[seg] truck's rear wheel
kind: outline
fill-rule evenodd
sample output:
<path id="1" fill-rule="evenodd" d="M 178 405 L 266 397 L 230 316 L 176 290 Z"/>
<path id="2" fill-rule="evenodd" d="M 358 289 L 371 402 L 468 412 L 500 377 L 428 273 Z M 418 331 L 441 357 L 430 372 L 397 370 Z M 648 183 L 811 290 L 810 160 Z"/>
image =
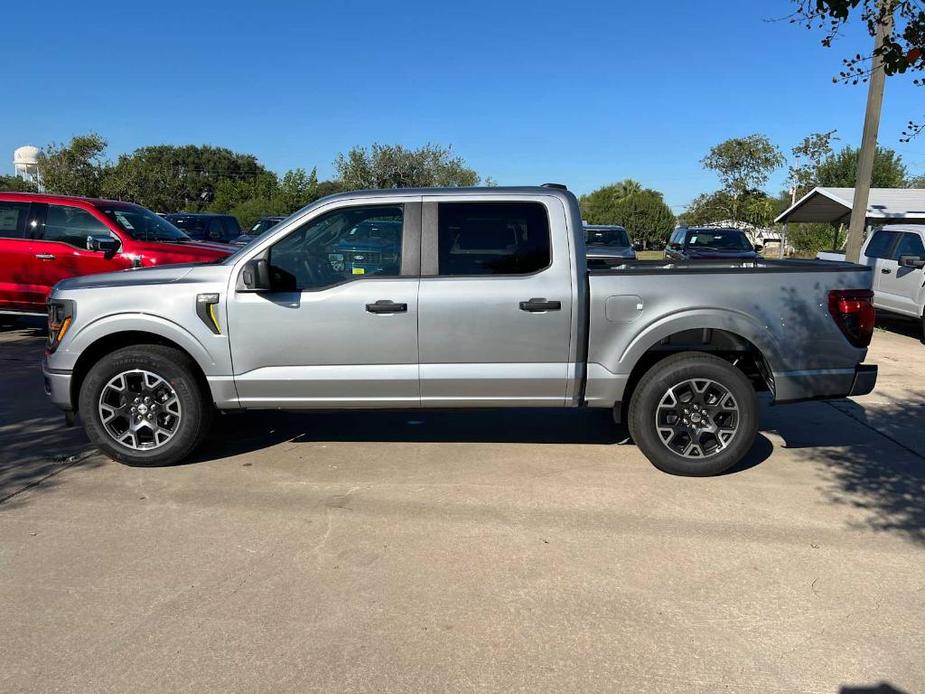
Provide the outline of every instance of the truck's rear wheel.
<path id="1" fill-rule="evenodd" d="M 193 371 L 194 366 L 188 356 L 174 348 L 158 345 L 136 345 L 117 350 L 104 357 L 92 367 L 81 385 L 79 397 L 79 412 L 89 439 L 114 460 L 133 466 L 155 466 L 168 465 L 181 461 L 193 451 L 207 433 L 211 419 L 212 409 L 204 397 Z"/>
<path id="2" fill-rule="evenodd" d="M 709 354 L 688 352 L 672 356 L 657 363 L 642 377 L 630 401 L 628 425 L 635 442 L 646 456 L 656 467 L 671 474 L 691 476 L 707 476 L 721 473 L 738 463 L 751 448 L 757 432 L 758 406 L 754 388 L 742 372 L 725 360 Z"/>

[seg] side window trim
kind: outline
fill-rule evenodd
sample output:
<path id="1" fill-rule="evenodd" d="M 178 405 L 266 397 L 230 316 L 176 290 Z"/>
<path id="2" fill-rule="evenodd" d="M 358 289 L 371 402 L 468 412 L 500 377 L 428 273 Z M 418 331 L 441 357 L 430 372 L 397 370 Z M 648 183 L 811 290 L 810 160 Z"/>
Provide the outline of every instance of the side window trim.
<path id="1" fill-rule="evenodd" d="M 308 287 L 294 290 L 298 292 L 320 292 L 339 287 L 352 282 L 373 279 L 380 281 L 416 278 L 420 276 L 421 218 L 421 205 L 420 198 L 411 201 L 406 198 L 395 201 L 365 201 L 358 204 L 348 204 L 332 208 L 299 225 L 264 249 L 255 258 L 272 259 L 271 251 L 276 245 L 326 216 L 350 209 L 393 207 L 401 209 L 402 218 L 402 236 L 399 261 L 399 274 L 382 276 L 374 275 L 353 275 L 333 284 L 317 287 Z"/>
<path id="2" fill-rule="evenodd" d="M 532 199 L 511 199 L 491 200 L 479 199 L 477 200 L 449 201 L 445 200 L 429 201 L 425 200 L 423 204 L 422 219 L 421 264 L 421 276 L 444 279 L 475 278 L 485 280 L 511 278 L 522 278 L 534 276 L 549 270 L 554 265 L 552 226 L 549 207 L 543 202 Z M 545 219 L 549 258 L 545 266 L 529 273 L 479 274 L 441 274 L 439 270 L 439 205 L 444 204 L 462 205 L 467 204 L 477 205 L 486 203 L 535 204 L 543 208 Z"/>
<path id="3" fill-rule="evenodd" d="M 901 252 L 907 238 L 918 242 L 919 247 L 923 247 L 923 253 L 925 253 L 925 243 L 923 243 L 922 238 L 919 234 L 910 232 L 903 232 L 898 235 L 898 239 L 894 244 L 890 255 L 890 259 L 898 261 L 903 255 L 909 255 L 911 253 Z"/>
<path id="4" fill-rule="evenodd" d="M 26 237 L 35 240 L 42 240 L 44 235 L 44 230 L 47 217 L 48 203 L 32 203 L 27 223 L 31 228 L 31 233 Z"/>
<path id="5" fill-rule="evenodd" d="M 882 234 L 889 236 L 891 239 L 880 254 L 873 256 L 867 256 L 879 260 L 891 260 L 894 252 L 901 238 L 901 233 L 889 230 L 880 229 L 875 232 L 872 241 L 877 235 Z"/>

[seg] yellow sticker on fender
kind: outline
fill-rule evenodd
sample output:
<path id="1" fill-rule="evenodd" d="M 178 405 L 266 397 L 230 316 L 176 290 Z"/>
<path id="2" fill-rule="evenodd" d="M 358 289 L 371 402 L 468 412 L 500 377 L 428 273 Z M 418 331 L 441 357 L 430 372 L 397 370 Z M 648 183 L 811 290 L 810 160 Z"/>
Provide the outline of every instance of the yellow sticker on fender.
<path id="1" fill-rule="evenodd" d="M 353 269 L 352 267 L 352 274 L 355 275 L 361 275 L 365 274 L 365 269 L 363 268 L 354 267 Z"/>

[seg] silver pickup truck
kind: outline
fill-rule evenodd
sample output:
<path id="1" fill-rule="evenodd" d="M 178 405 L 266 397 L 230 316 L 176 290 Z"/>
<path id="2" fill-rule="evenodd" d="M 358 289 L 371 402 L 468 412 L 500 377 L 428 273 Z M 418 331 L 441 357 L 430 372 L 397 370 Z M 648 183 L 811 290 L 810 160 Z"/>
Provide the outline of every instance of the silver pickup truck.
<path id="1" fill-rule="evenodd" d="M 537 187 L 367 191 L 334 195 L 309 205 L 234 254 L 215 264 L 152 268 L 70 279 L 57 284 L 49 301 L 49 340 L 44 365 L 45 387 L 53 402 L 71 417 L 78 411 L 90 439 L 112 458 L 133 465 L 166 465 L 186 458 L 203 439 L 214 411 L 248 409 L 591 407 L 612 409 L 648 458 L 663 471 L 687 475 L 717 474 L 737 463 L 751 448 L 759 424 L 756 391 L 769 390 L 776 403 L 867 394 L 874 387 L 877 367 L 862 364 L 873 330 L 870 268 L 852 264 L 809 261 L 699 261 L 687 262 L 600 260 L 589 265 L 578 202 L 562 185 Z"/>

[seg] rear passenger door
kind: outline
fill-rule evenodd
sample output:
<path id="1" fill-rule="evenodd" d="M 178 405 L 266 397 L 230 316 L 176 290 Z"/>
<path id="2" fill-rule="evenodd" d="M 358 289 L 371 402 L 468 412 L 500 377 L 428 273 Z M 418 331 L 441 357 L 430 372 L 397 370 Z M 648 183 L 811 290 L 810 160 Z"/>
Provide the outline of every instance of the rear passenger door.
<path id="1" fill-rule="evenodd" d="M 32 231 L 36 225 L 32 211 L 33 206 L 29 202 L 11 201 L 0 201 L 0 310 L 44 312 L 45 293 L 34 272 L 33 267 Z"/>
<path id="2" fill-rule="evenodd" d="M 904 256 L 912 256 L 925 259 L 925 246 L 919 234 L 914 232 L 900 232 L 897 241 L 894 245 L 889 259 L 882 260 L 883 268 L 890 270 L 880 275 L 879 293 L 884 306 L 894 311 L 915 317 L 919 317 L 918 296 L 923 285 L 924 269 L 901 266 L 899 261 Z"/>
<path id="3" fill-rule="evenodd" d="M 573 281 L 565 207 L 557 197 L 518 200 L 476 199 L 465 201 L 435 196 L 424 198 L 422 249 L 422 275 L 419 293 L 419 357 L 422 406 L 429 407 L 506 406 L 561 406 L 566 403 L 568 383 L 574 368 L 570 356 L 573 303 Z"/>

